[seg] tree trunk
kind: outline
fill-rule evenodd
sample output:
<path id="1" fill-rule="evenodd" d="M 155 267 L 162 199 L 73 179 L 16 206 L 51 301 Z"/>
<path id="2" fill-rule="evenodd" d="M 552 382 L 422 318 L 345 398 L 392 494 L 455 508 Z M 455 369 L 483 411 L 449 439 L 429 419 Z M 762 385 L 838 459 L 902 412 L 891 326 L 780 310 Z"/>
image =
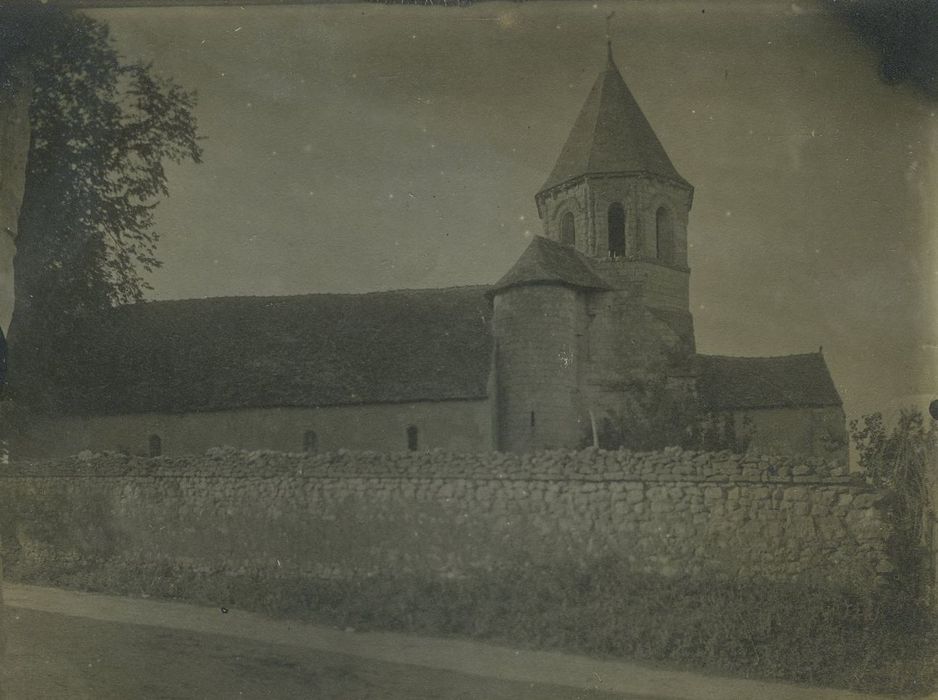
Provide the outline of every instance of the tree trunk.
<path id="1" fill-rule="evenodd" d="M 20 57 L 0 66 L 0 329 L 4 334 L 8 331 L 14 306 L 13 263 L 19 214 L 24 192 L 26 165 L 30 141 L 29 114 L 32 80 L 24 57 Z"/>
<path id="2" fill-rule="evenodd" d="M 8 330 L 14 306 L 13 265 L 19 214 L 24 192 L 26 165 L 30 142 L 29 110 L 32 90 L 32 76 L 27 64 L 27 56 L 20 54 L 16 56 L 7 56 L 0 66 L 0 399 L 6 378 L 7 360 L 3 335 Z M 0 664 L 5 665 L 6 636 L 5 613 L 2 597 L 2 563 L 0 563 Z M 3 403 L 0 401 L 0 462 L 7 462 L 9 446 Z M 0 696 L 4 692 L 0 686 Z"/>

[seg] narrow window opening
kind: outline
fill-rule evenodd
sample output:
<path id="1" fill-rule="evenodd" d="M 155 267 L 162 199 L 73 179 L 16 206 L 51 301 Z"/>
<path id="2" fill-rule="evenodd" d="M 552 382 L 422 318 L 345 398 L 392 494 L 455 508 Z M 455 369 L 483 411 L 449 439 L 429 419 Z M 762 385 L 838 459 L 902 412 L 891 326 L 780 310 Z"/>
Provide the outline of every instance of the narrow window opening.
<path id="1" fill-rule="evenodd" d="M 534 428 L 536 423 L 535 416 L 535 412 L 531 410 L 530 415 L 530 424 L 531 428 Z"/>
<path id="2" fill-rule="evenodd" d="M 315 430 L 306 430 L 303 435 L 303 451 L 307 453 L 312 453 L 318 451 L 318 436 Z"/>
<path id="3" fill-rule="evenodd" d="M 573 212 L 568 212 L 561 218 L 561 243 L 570 246 L 575 246 L 576 241 L 575 228 L 575 221 Z"/>
<path id="4" fill-rule="evenodd" d="M 162 455 L 162 441 L 160 436 L 156 434 L 151 434 L 148 439 L 148 451 L 150 457 L 157 457 Z"/>
<path id="5" fill-rule="evenodd" d="M 667 208 L 662 206 L 656 211 L 656 250 L 657 258 L 663 262 L 672 263 L 674 254 L 673 226 L 670 212 Z"/>
<path id="6" fill-rule="evenodd" d="M 416 451 L 418 448 L 418 428 L 412 425 L 407 428 L 406 432 L 407 438 L 407 444 L 408 450 L 412 451 Z"/>
<path id="7" fill-rule="evenodd" d="M 614 258 L 623 257 L 626 251 L 625 240 L 625 213 L 621 204 L 616 202 L 610 205 L 607 218 L 608 228 L 608 245 L 610 257 Z"/>

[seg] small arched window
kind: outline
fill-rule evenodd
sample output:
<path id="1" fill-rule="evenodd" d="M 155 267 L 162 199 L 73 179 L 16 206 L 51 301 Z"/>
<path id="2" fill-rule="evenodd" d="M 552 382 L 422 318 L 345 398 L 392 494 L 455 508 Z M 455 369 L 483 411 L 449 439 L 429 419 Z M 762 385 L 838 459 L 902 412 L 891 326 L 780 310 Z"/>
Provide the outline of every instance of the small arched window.
<path id="1" fill-rule="evenodd" d="M 674 258 L 674 239 L 672 218 L 670 211 L 663 206 L 658 208 L 656 215 L 656 257 L 663 262 L 672 263 Z"/>
<path id="2" fill-rule="evenodd" d="M 418 430 L 416 426 L 411 425 L 407 428 L 406 432 L 407 440 L 407 446 L 408 450 L 412 451 L 416 451 L 418 448 Z"/>
<path id="3" fill-rule="evenodd" d="M 306 430 L 303 435 L 303 451 L 307 453 L 312 453 L 318 451 L 318 436 L 315 430 Z"/>
<path id="4" fill-rule="evenodd" d="M 148 452 L 150 457 L 157 457 L 162 455 L 162 441 L 160 436 L 156 434 L 151 434 L 148 439 Z"/>
<path id="5" fill-rule="evenodd" d="M 608 232 L 608 241 L 609 255 L 614 258 L 623 257 L 626 251 L 625 240 L 625 214 L 623 206 L 617 202 L 610 205 L 607 216 Z"/>
<path id="6" fill-rule="evenodd" d="M 566 212 L 561 219 L 561 235 L 560 240 L 562 244 L 570 246 L 575 246 L 576 241 L 575 228 L 575 223 L 574 214 L 571 212 Z"/>

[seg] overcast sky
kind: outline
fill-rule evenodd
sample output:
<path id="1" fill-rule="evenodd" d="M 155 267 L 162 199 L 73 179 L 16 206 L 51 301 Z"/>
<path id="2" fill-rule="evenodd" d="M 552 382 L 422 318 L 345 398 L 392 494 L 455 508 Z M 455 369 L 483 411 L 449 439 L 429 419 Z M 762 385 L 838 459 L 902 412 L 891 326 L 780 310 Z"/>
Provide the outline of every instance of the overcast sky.
<path id="1" fill-rule="evenodd" d="M 547 176 L 582 103 L 605 60 L 605 18 L 611 10 L 615 59 L 679 172 L 697 188 L 689 226 L 692 309 L 701 353 L 761 355 L 816 351 L 821 345 L 850 415 L 938 396 L 936 305 L 935 213 L 925 205 L 938 199 L 938 178 L 930 171 L 937 141 L 934 108 L 907 87 L 887 86 L 878 80 L 875 57 L 838 22 L 804 3 L 484 3 L 466 8 L 360 5 L 100 10 L 124 56 L 152 61 L 156 69 L 199 92 L 198 118 L 205 141 L 205 164 L 171 169 L 171 197 L 158 207 L 163 269 L 151 277 L 154 298 L 342 292 L 491 283 L 508 269 L 540 226 L 533 197 Z"/>

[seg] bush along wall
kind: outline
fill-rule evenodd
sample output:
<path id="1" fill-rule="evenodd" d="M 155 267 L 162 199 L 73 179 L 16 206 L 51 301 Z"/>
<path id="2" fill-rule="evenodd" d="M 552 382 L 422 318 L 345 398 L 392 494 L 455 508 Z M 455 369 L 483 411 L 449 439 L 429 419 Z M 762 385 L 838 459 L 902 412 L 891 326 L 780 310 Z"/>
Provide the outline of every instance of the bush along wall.
<path id="1" fill-rule="evenodd" d="M 867 487 L 837 464 L 667 450 L 645 454 L 591 449 L 530 454 L 350 453 L 303 455 L 217 449 L 198 457 L 147 459 L 92 454 L 54 462 L 12 465 L 0 477 L 3 553 L 8 576 L 15 580 L 121 593 L 176 597 L 347 626 L 465 634 L 529 645 L 680 663 L 771 677 L 873 688 L 919 689 L 924 685 L 925 622 L 904 590 L 889 494 Z"/>

